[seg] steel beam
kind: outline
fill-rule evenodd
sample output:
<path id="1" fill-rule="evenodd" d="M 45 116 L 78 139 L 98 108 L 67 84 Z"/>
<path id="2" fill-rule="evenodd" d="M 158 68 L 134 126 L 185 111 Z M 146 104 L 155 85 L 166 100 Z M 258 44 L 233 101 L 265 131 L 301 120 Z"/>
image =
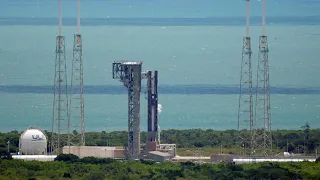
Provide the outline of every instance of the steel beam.
<path id="1" fill-rule="evenodd" d="M 141 82 L 141 76 L 142 62 L 116 62 L 112 64 L 113 68 L 113 79 L 119 79 L 124 85 L 128 91 L 128 142 L 126 155 L 127 159 L 138 159 L 140 154 L 140 104 Z"/>

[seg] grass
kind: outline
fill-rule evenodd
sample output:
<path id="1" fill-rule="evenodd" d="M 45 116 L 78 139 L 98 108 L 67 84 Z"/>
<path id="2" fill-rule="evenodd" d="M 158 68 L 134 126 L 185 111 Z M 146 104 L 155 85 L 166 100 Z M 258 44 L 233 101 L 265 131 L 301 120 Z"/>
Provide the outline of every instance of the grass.
<path id="1" fill-rule="evenodd" d="M 177 154 L 180 156 L 210 156 L 213 154 L 222 154 L 220 153 L 227 154 L 239 154 L 240 152 L 240 148 L 236 147 L 227 148 L 213 147 L 208 147 L 198 148 L 194 147 L 192 148 L 177 148 Z M 279 154 L 277 153 L 284 152 L 279 149 L 275 149 L 277 150 L 274 150 L 274 154 Z"/>

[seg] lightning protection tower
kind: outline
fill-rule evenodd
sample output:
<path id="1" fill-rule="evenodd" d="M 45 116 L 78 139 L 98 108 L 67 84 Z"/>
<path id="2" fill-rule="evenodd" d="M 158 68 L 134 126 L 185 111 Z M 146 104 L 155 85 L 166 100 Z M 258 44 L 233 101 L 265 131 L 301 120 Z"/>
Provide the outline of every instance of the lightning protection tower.
<path id="1" fill-rule="evenodd" d="M 69 134 L 68 129 L 69 131 L 68 112 L 68 102 L 67 79 L 66 67 L 65 44 L 65 40 L 63 35 L 62 37 L 62 0 L 59 0 L 59 34 L 56 38 L 56 51 L 55 64 L 54 87 L 53 113 L 52 122 L 52 130 L 51 149 L 51 153 L 58 154 L 62 153 L 62 147 L 68 144 Z"/>
<path id="2" fill-rule="evenodd" d="M 252 143 L 253 133 L 253 118 L 252 83 L 252 78 L 251 57 L 252 53 L 251 48 L 251 43 L 249 31 L 250 21 L 249 20 L 250 1 L 246 0 L 246 35 L 243 39 L 242 56 L 241 64 L 240 81 L 239 108 L 238 106 L 238 131 L 239 133 L 238 138 L 238 142 L 240 146 L 240 154 L 243 155 L 251 154 Z"/>
<path id="3" fill-rule="evenodd" d="M 77 0 L 77 7 L 78 11 L 77 16 L 77 34 L 74 35 L 73 55 L 72 68 L 71 82 L 70 101 L 69 118 L 70 122 L 69 131 L 70 133 L 69 137 L 70 145 L 79 146 L 85 146 L 85 131 L 84 112 L 83 79 L 83 70 L 82 47 L 82 42 L 80 30 L 80 0 Z"/>
<path id="4" fill-rule="evenodd" d="M 134 159 L 138 159 L 140 155 L 140 101 L 141 85 L 141 81 L 142 75 L 141 77 L 142 62 L 115 62 L 112 64 L 113 68 L 113 79 L 119 79 L 124 85 L 128 91 L 128 143 L 126 151 L 126 158 L 130 160 Z"/>
<path id="5" fill-rule="evenodd" d="M 254 142 L 254 151 L 256 155 L 260 155 L 267 156 L 271 154 L 272 150 L 272 145 L 271 122 L 270 102 L 269 81 L 269 68 L 268 51 L 269 53 L 266 31 L 265 26 L 266 26 L 265 22 L 266 14 L 265 9 L 266 3 L 265 5 L 265 0 L 262 0 L 262 35 L 259 39 L 259 53 L 258 57 L 257 80 L 256 94 L 255 115 L 255 125 L 254 123 L 255 128 L 254 135 L 255 135 Z"/>

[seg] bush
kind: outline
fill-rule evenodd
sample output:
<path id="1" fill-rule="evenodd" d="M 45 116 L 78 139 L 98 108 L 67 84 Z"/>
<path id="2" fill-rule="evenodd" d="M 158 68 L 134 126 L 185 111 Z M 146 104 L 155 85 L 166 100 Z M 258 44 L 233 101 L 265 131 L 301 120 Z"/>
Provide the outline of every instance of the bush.
<path id="1" fill-rule="evenodd" d="M 83 179 L 88 180 L 101 180 L 105 179 L 105 175 L 106 177 L 105 173 L 101 172 L 99 172 L 93 171 L 95 172 L 90 172 L 90 173 L 85 175 L 83 178 Z"/>
<path id="2" fill-rule="evenodd" d="M 54 160 L 54 161 L 58 161 L 71 162 L 77 162 L 79 161 L 79 157 L 73 154 L 61 154 L 57 156 Z"/>
<path id="3" fill-rule="evenodd" d="M 105 158 L 89 157 L 85 157 L 79 160 L 79 161 L 83 163 L 90 164 L 109 164 L 115 162 L 116 160 L 109 158 Z"/>
<path id="4" fill-rule="evenodd" d="M 155 161 L 148 160 L 140 159 L 140 161 L 142 164 L 151 165 L 155 164 Z"/>
<path id="5" fill-rule="evenodd" d="M 71 178 L 71 174 L 69 173 L 64 173 L 63 176 L 65 178 Z"/>
<path id="6" fill-rule="evenodd" d="M 318 163 L 320 162 L 320 157 L 318 157 L 315 162 Z"/>
<path id="7" fill-rule="evenodd" d="M 11 154 L 9 152 L 8 153 L 6 149 L 1 148 L 0 151 L 0 159 L 4 159 L 11 160 L 12 158 Z"/>

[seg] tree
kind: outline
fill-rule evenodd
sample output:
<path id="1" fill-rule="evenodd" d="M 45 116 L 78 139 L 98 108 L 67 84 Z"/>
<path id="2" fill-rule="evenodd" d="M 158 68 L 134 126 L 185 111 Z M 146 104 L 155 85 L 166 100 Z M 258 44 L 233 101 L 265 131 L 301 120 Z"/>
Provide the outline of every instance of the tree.
<path id="1" fill-rule="evenodd" d="M 61 154 L 57 156 L 54 160 L 54 161 L 58 161 L 71 162 L 75 162 L 79 161 L 79 157 L 73 154 Z"/>
<path id="2" fill-rule="evenodd" d="M 12 158 L 11 154 L 7 151 L 8 150 L 4 148 L 0 148 L 0 159 L 4 159 L 11 160 Z"/>
<path id="3" fill-rule="evenodd" d="M 310 134 L 310 127 L 308 123 L 308 121 L 304 126 L 300 127 L 304 130 L 305 139 L 308 140 L 309 140 Z"/>
<path id="4" fill-rule="evenodd" d="M 305 145 L 306 146 L 307 143 L 308 149 L 310 152 L 309 143 L 310 131 L 310 127 L 308 123 L 308 121 L 304 126 L 300 127 L 303 129 L 304 133 L 304 152 L 306 149 Z"/>

